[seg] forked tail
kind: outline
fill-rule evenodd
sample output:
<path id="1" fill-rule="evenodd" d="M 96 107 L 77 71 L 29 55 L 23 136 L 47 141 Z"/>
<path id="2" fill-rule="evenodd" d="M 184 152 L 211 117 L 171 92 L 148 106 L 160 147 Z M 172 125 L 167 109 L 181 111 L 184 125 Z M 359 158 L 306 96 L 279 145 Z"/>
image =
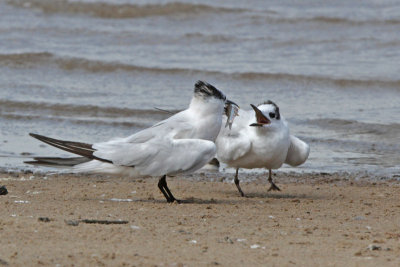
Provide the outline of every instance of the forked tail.
<path id="1" fill-rule="evenodd" d="M 93 154 L 96 150 L 94 149 L 92 144 L 78 142 L 59 140 L 36 134 L 30 133 L 30 137 L 31 136 L 41 141 L 50 145 L 69 152 L 82 156 L 82 157 L 65 158 L 53 157 L 35 157 L 34 161 L 30 161 L 24 162 L 28 164 L 51 166 L 74 166 L 78 164 L 84 163 L 94 159 L 104 162 L 111 163 L 113 162 L 109 160 L 97 157 Z"/>
<path id="2" fill-rule="evenodd" d="M 51 157 L 35 157 L 33 161 L 25 161 L 24 163 L 35 165 L 38 165 L 52 167 L 72 167 L 76 165 L 90 161 L 91 159 L 84 157 L 73 157 L 69 158 Z"/>

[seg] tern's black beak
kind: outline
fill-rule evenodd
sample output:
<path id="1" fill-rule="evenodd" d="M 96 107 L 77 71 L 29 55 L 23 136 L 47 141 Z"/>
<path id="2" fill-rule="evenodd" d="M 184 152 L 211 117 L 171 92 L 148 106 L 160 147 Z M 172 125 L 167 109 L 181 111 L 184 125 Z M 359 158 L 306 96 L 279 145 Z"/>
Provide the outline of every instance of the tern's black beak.
<path id="1" fill-rule="evenodd" d="M 254 111 L 255 111 L 257 123 L 253 123 L 249 125 L 252 126 L 260 127 L 264 125 L 270 124 L 271 122 L 257 107 L 252 104 L 250 104 Z"/>

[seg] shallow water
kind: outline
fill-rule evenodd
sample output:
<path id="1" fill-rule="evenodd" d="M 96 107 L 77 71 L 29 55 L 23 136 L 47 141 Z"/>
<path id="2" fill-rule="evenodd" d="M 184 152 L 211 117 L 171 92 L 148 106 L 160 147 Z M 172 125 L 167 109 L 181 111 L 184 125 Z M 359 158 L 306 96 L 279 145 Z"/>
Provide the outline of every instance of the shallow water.
<path id="1" fill-rule="evenodd" d="M 331 3 L 317 4 L 313 1 L 201 1 L 201 5 L 195 1 L 55 1 L 51 0 L 13 1 L 0 1 L 0 166 L 4 169 L 26 169 L 31 167 L 22 163 L 25 158 L 34 155 L 68 155 L 42 144 L 27 135 L 30 131 L 58 138 L 94 142 L 128 135 L 169 116 L 153 107 L 171 110 L 185 109 L 192 95 L 193 85 L 199 79 L 208 81 L 224 92 L 244 109 L 268 99 L 274 100 L 280 107 L 282 115 L 288 120 L 292 133 L 307 141 L 311 147 L 310 159 L 299 168 L 284 167 L 284 171 L 315 172 L 368 172 L 377 177 L 394 177 L 400 172 L 400 52 L 400 6 L 397 1 L 335 1 Z"/>

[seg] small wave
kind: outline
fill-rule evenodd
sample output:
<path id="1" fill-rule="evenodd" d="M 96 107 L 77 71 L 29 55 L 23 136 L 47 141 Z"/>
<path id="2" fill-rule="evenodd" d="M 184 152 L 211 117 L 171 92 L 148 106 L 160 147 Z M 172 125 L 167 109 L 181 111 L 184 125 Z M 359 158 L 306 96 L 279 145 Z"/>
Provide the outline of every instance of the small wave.
<path id="1" fill-rule="evenodd" d="M 355 20 L 346 18 L 332 17 L 317 16 L 312 18 L 306 19 L 306 21 L 309 21 L 319 23 L 341 24 L 362 25 L 371 25 L 369 24 L 376 25 L 396 25 L 400 24 L 400 20 L 396 19 L 381 19 L 383 20 L 375 19 L 365 19 Z"/>
<path id="2" fill-rule="evenodd" d="M 43 64 L 47 64 L 53 57 L 54 56 L 50 53 L 44 52 L 28 52 L 28 53 L 6 54 L 0 54 L 0 62 L 2 65 L 9 66 L 18 66 L 31 67 Z"/>
<path id="3" fill-rule="evenodd" d="M 369 135 L 377 137 L 383 141 L 394 141 L 398 140 L 400 129 L 400 124 L 396 123 L 386 124 L 372 123 L 358 122 L 360 121 L 328 118 L 318 119 L 308 120 L 307 123 L 318 126 L 323 128 L 330 129 L 337 131 L 344 132 L 349 136 L 354 135 Z"/>
<path id="4" fill-rule="evenodd" d="M 7 54 L 0 54 L 0 63 L 5 66 L 18 67 L 29 67 L 57 65 L 60 69 L 69 70 L 81 69 L 90 72 L 112 72 L 121 70 L 124 71 L 134 71 L 157 72 L 171 74 L 179 74 L 196 70 L 191 70 L 179 68 L 169 68 L 145 67 L 126 64 L 115 62 L 109 62 L 70 57 L 60 57 L 48 52 L 27 52 L 29 53 Z"/>
<path id="5" fill-rule="evenodd" d="M 394 41 L 382 42 L 377 42 L 376 46 L 380 48 L 395 48 L 397 49 L 400 45 L 400 41 L 396 40 L 392 40 Z"/>
<path id="6" fill-rule="evenodd" d="M 400 19 L 377 19 L 373 18 L 367 19 L 369 18 L 363 19 L 356 19 L 340 17 L 317 16 L 311 17 L 294 17 L 272 16 L 268 16 L 256 14 L 252 16 L 253 19 L 258 21 L 263 20 L 270 24 L 281 24 L 279 23 L 285 24 L 309 23 L 318 24 L 329 24 L 340 25 L 338 24 L 354 26 L 371 25 L 396 25 L 400 24 Z"/>
<path id="7" fill-rule="evenodd" d="M 51 104 L 40 102 L 24 102 L 8 100 L 0 100 L 0 117 L 6 117 L 16 119 L 53 118 L 77 117 L 84 118 L 145 118 L 156 119 L 160 120 L 170 116 L 163 111 L 155 109 L 149 109 L 145 110 L 139 109 L 133 109 L 113 107 L 102 107 L 90 105 Z M 172 112 L 179 112 L 176 110 L 172 110 Z M 85 119 L 81 119 L 83 122 Z"/>
<path id="8" fill-rule="evenodd" d="M 316 119 L 308 120 L 308 123 L 311 123 L 319 126 L 323 126 L 338 127 L 338 126 L 343 127 L 348 127 L 348 126 L 353 127 L 368 126 L 387 127 L 389 127 L 384 129 L 385 131 L 391 128 L 395 129 L 400 131 L 400 124 L 397 123 L 387 124 L 369 123 L 361 122 L 353 120 L 340 119 L 332 118 L 323 118 L 319 119 Z"/>
<path id="9" fill-rule="evenodd" d="M 202 4 L 195 4 L 176 2 L 161 4 L 138 5 L 134 4 L 116 4 L 101 2 L 72 2 L 65 0 L 10 0 L 6 3 L 16 7 L 34 9 L 38 9 L 45 13 L 53 14 L 56 13 L 61 13 L 87 15 L 103 18 L 121 19 L 128 18 L 137 18 L 155 16 L 169 16 L 181 14 L 219 13 L 224 12 L 239 12 L 243 11 L 242 9 L 232 8 L 218 7 Z"/>
<path id="10" fill-rule="evenodd" d="M 319 83 L 329 83 L 333 84 L 338 87 L 353 87 L 357 86 L 370 87 L 381 87 L 400 88 L 400 80 L 371 80 L 353 79 L 337 78 L 322 76 L 316 76 L 300 75 L 284 73 L 262 73 L 248 72 L 246 73 L 235 73 L 234 76 L 241 79 L 252 80 L 264 80 L 262 79 L 284 80 L 296 82 Z"/>
<path id="11" fill-rule="evenodd" d="M 200 33 L 187 33 L 189 34 L 185 34 L 185 38 L 191 40 L 189 39 L 200 40 L 203 42 L 210 43 L 231 42 L 236 41 L 239 41 L 244 38 L 241 38 L 241 39 L 236 36 L 220 34 L 214 34 L 208 35 Z"/>
<path id="12" fill-rule="evenodd" d="M 134 122 L 128 121 L 116 121 L 106 120 L 102 118 L 86 119 L 88 118 L 74 118 L 63 116 L 34 115 L 22 114 L 0 114 L 0 118 L 11 120 L 15 120 L 26 121 L 28 120 L 38 122 L 38 121 L 55 122 L 64 122 L 82 125 L 98 125 L 114 127 L 125 128 L 136 128 L 141 129 L 146 128 L 151 126 L 151 124 L 147 123 Z"/>
<path id="13" fill-rule="evenodd" d="M 368 80 L 356 79 L 336 78 L 323 76 L 301 75 L 285 73 L 242 72 L 237 72 L 229 73 L 220 71 L 196 69 L 176 68 L 148 67 L 132 65 L 116 62 L 108 62 L 96 60 L 91 60 L 83 58 L 66 57 L 62 57 L 46 52 L 39 52 L 37 53 L 5 54 L 0 54 L 0 64 L 13 67 L 27 67 L 48 66 L 55 65 L 64 70 L 74 70 L 79 69 L 90 72 L 113 72 L 117 71 L 140 72 L 147 72 L 167 74 L 198 74 L 214 76 L 225 76 L 240 80 L 282 80 L 295 82 L 320 83 L 330 83 L 338 87 L 353 87 L 360 86 L 365 87 L 394 88 L 398 89 L 400 86 L 400 80 Z"/>

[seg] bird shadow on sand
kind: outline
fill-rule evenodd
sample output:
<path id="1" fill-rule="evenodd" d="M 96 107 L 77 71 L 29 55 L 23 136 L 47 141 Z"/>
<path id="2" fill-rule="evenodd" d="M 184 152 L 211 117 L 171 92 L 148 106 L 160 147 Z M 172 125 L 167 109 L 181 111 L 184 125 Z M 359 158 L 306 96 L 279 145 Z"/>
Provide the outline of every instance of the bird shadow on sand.
<path id="1" fill-rule="evenodd" d="M 181 199 L 179 199 L 179 204 L 207 204 L 205 205 L 214 204 L 239 204 L 245 202 L 252 201 L 257 202 L 261 199 L 277 199 L 298 200 L 302 199 L 307 200 L 314 200 L 325 199 L 325 197 L 320 195 L 314 194 L 299 194 L 293 193 L 271 192 L 253 192 L 245 193 L 245 197 L 241 197 L 238 192 L 228 191 L 223 191 L 222 193 L 229 198 L 216 199 L 214 198 L 208 199 L 204 199 L 192 197 Z M 162 203 L 167 204 L 166 200 L 161 198 L 157 199 L 153 198 L 134 198 L 130 199 L 95 199 L 95 200 L 107 202 L 115 202 L 138 203 Z M 178 204 L 177 202 L 168 204 Z"/>
<path id="2" fill-rule="evenodd" d="M 235 204 L 239 203 L 243 201 L 241 198 L 231 200 L 227 199 L 205 199 L 197 198 L 189 197 L 191 198 L 179 199 L 179 203 L 178 202 L 168 203 L 165 199 L 141 198 L 123 199 L 119 200 L 115 199 L 84 199 L 87 200 L 92 200 L 104 202 L 111 202 L 128 203 L 126 204 L 133 203 L 151 203 L 156 204 L 156 203 L 176 205 L 175 204 Z"/>
<path id="3" fill-rule="evenodd" d="M 251 193 L 245 193 L 245 198 L 260 198 L 279 199 L 309 199 L 311 200 L 324 199 L 324 197 L 319 195 L 296 194 L 286 193 L 277 193 L 265 192 L 267 193 L 259 192 L 255 192 Z"/>
<path id="4" fill-rule="evenodd" d="M 181 205 L 182 204 L 198 204 L 202 205 L 221 204 L 239 204 L 244 201 L 243 200 L 239 198 L 237 199 L 213 199 L 215 198 L 208 199 L 204 199 L 191 197 L 189 198 L 183 199 L 179 199 Z M 160 200 L 162 201 L 156 201 L 159 203 L 163 203 L 167 202 L 164 200 Z"/>
<path id="5" fill-rule="evenodd" d="M 238 196 L 234 198 L 225 199 L 227 198 L 219 199 L 206 199 L 196 198 L 192 197 L 183 199 L 179 199 L 179 203 L 176 202 L 172 203 L 167 203 L 165 199 L 132 199 L 131 203 L 152 203 L 157 204 L 155 203 L 168 204 L 198 204 L 202 205 L 223 204 L 229 204 L 233 205 L 237 204 L 253 202 L 257 202 L 261 199 L 274 199 L 301 200 L 299 199 L 308 200 L 312 200 L 325 199 L 321 196 L 312 195 L 298 194 L 283 194 L 259 193 L 250 193 L 245 195 L 245 197 Z M 104 201 L 110 201 L 109 199 Z"/>
<path id="6" fill-rule="evenodd" d="M 181 204 L 237 204 L 243 201 L 239 199 L 203 199 L 191 197 L 192 198 L 189 198 L 181 200 Z"/>
<path id="7" fill-rule="evenodd" d="M 325 199 L 325 197 L 321 195 L 313 194 L 303 194 L 291 193 L 279 192 L 275 191 L 271 192 L 265 191 L 267 192 L 244 192 L 245 196 L 241 197 L 237 191 L 236 192 L 230 191 L 224 191 L 223 193 L 226 195 L 230 196 L 234 196 L 235 194 L 238 198 L 249 199 L 254 199 L 258 198 L 265 199 L 307 199 L 312 200 Z"/>
<path id="8" fill-rule="evenodd" d="M 179 203 L 176 202 L 172 203 L 167 203 L 166 199 L 140 198 L 134 198 L 127 200 L 121 200 L 121 201 L 110 199 L 90 199 L 104 202 L 111 202 L 128 203 L 126 204 L 133 203 L 148 203 L 159 204 L 157 203 L 166 204 L 203 204 L 207 205 L 212 204 L 238 204 L 243 203 L 244 199 L 240 197 L 238 197 L 234 199 L 215 199 L 213 198 L 209 199 L 205 199 L 190 197 L 191 198 L 179 199 Z"/>

